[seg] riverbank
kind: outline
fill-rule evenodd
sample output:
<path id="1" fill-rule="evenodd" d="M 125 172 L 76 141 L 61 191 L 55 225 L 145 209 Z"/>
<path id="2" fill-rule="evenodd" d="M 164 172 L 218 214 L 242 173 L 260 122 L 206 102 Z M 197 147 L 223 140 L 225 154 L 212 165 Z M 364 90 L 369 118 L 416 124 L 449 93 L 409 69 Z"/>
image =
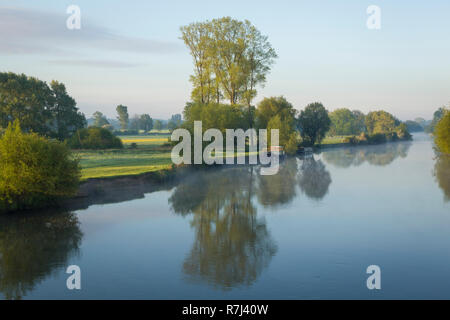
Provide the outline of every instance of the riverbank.
<path id="1" fill-rule="evenodd" d="M 165 172 L 173 169 L 173 165 L 171 159 L 171 146 L 168 144 L 169 134 L 153 136 L 152 135 L 134 136 L 120 136 L 124 145 L 124 149 L 104 150 L 86 150 L 76 151 L 75 155 L 80 158 L 80 164 L 82 168 L 81 182 L 83 183 L 92 179 L 108 179 L 120 177 L 130 177 L 144 175 L 150 173 Z M 314 147 L 315 150 L 321 150 L 329 148 L 346 147 L 367 145 L 371 144 L 356 144 L 345 141 L 352 136 L 334 136 L 332 137 L 326 137 L 322 143 Z"/>

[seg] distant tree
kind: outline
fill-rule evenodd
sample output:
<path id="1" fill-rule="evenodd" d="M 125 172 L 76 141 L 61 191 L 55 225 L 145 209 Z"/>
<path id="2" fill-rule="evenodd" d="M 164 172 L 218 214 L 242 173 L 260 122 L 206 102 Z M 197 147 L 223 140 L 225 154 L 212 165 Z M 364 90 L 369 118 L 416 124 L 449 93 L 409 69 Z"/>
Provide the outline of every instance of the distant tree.
<path id="1" fill-rule="evenodd" d="M 440 120 L 443 116 L 446 110 L 446 107 L 442 107 L 440 108 L 434 112 L 432 121 L 431 122 L 425 129 L 425 131 L 429 133 L 433 133 L 435 128 L 435 127 Z"/>
<path id="2" fill-rule="evenodd" d="M 358 135 L 362 132 L 361 129 L 361 122 L 360 124 L 361 119 L 357 118 L 359 114 L 358 115 L 346 108 L 340 108 L 342 109 L 337 109 L 329 114 L 330 120 L 331 120 L 331 124 L 329 132 L 330 135 Z"/>
<path id="3" fill-rule="evenodd" d="M 93 126 L 97 127 L 101 127 L 105 125 L 109 124 L 109 122 L 105 116 L 101 112 L 97 111 L 93 114 L 94 121 Z"/>
<path id="4" fill-rule="evenodd" d="M 320 142 L 325 136 L 326 132 L 330 129 L 331 122 L 327 111 L 322 104 L 318 102 L 315 102 L 307 105 L 305 109 L 301 111 L 299 118 L 299 126 L 301 135 L 303 139 L 305 145 L 313 145 Z"/>
<path id="5" fill-rule="evenodd" d="M 86 120 L 84 115 L 77 109 L 75 100 L 67 94 L 64 84 L 57 81 L 52 81 L 50 85 L 54 96 L 54 103 L 50 109 L 53 118 L 55 135 L 60 141 L 68 138 L 76 131 L 86 126 Z"/>
<path id="6" fill-rule="evenodd" d="M 406 126 L 409 132 L 419 132 L 424 131 L 424 129 L 421 124 L 415 121 L 409 120 L 408 119 L 405 123 Z"/>
<path id="7" fill-rule="evenodd" d="M 126 130 L 128 128 L 129 118 L 127 107 L 123 105 L 118 105 L 116 108 L 118 115 L 117 119 L 119 120 L 121 127 L 122 130 Z"/>
<path id="8" fill-rule="evenodd" d="M 129 125 L 129 129 L 136 131 L 138 131 L 140 128 L 140 116 L 138 115 L 134 115 L 131 119 Z"/>
<path id="9" fill-rule="evenodd" d="M 380 133 L 385 134 L 394 132 L 397 125 L 399 124 L 395 117 L 389 113 L 382 110 L 380 111 L 369 112 L 366 117 L 365 122 L 367 130 L 369 134 L 375 134 Z"/>
<path id="10" fill-rule="evenodd" d="M 358 110 L 353 110 L 352 113 L 354 117 L 355 121 L 356 130 L 360 133 L 362 133 L 366 131 L 365 122 L 365 117 L 364 113 Z"/>
<path id="11" fill-rule="evenodd" d="M 143 130 L 146 132 L 152 130 L 153 126 L 153 119 L 148 114 L 144 114 L 140 116 L 139 121 L 139 129 Z"/>
<path id="12" fill-rule="evenodd" d="M 155 120 L 154 123 L 153 129 L 154 127 L 154 129 L 159 131 L 160 130 L 162 129 L 162 122 L 159 120 Z"/>
<path id="13" fill-rule="evenodd" d="M 10 211 L 40 207 L 51 205 L 59 198 L 74 195 L 77 191 L 80 174 L 80 170 L 77 160 L 73 158 L 66 145 L 56 140 L 49 140 L 35 133 L 25 133 L 21 131 L 19 121 L 15 120 L 14 125 L 10 123 L 4 134 L 0 138 L 0 211 Z"/>
<path id="14" fill-rule="evenodd" d="M 172 115 L 170 119 L 168 121 L 168 128 L 171 132 L 172 131 L 176 128 L 177 128 L 181 125 L 182 121 L 182 119 L 181 114 L 174 114 L 176 115 Z"/>
<path id="15" fill-rule="evenodd" d="M 450 110 L 444 110 L 442 117 L 436 125 L 434 131 L 435 143 L 440 152 L 444 153 L 445 154 L 450 154 Z"/>
<path id="16" fill-rule="evenodd" d="M 424 118 L 418 117 L 413 120 L 418 123 L 421 127 L 422 125 L 423 130 L 427 125 L 427 121 Z"/>

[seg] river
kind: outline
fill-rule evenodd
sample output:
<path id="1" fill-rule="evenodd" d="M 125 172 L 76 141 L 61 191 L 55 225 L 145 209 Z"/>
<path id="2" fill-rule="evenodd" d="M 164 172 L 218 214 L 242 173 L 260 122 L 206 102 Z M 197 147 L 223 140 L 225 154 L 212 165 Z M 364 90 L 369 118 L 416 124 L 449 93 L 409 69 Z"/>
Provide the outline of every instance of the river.
<path id="1" fill-rule="evenodd" d="M 425 134 L 415 134 L 413 142 L 400 142 L 374 146 L 327 149 L 315 155 L 285 159 L 277 176 L 260 176 L 258 167 L 239 166 L 199 171 L 188 175 L 176 183 L 123 202 L 113 201 L 76 211 L 49 210 L 27 214 L 17 214 L 0 217 L 0 297 L 11 299 L 321 299 L 333 299 L 450 298 L 450 161 L 436 157 L 430 140 Z M 70 265 L 78 265 L 81 271 L 81 290 L 68 290 L 66 268 Z M 375 264 L 381 269 L 381 290 L 368 290 L 366 268 Z"/>

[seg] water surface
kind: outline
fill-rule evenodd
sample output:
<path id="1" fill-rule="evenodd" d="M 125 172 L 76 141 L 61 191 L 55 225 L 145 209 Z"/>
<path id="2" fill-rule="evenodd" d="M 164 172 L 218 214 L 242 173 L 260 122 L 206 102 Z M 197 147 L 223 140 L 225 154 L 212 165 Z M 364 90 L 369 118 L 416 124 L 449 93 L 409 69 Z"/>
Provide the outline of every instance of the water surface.
<path id="1" fill-rule="evenodd" d="M 137 195 L 134 200 L 91 206 L 86 209 L 71 212 L 50 210 L 44 212 L 0 217 L 0 297 L 31 299 L 118 299 L 253 299 L 450 298 L 450 161 L 446 158 L 436 158 L 429 137 L 419 133 L 412 142 L 399 142 L 376 146 L 330 149 L 311 156 L 286 159 L 276 176 L 260 176 L 258 167 L 240 166 L 194 172 L 159 191 Z M 70 291 L 66 287 L 66 267 L 74 264 L 80 266 L 82 273 L 82 289 Z M 381 267 L 381 290 L 368 290 L 366 286 L 366 267 L 374 264 Z M 122 193 L 132 194 L 129 188 Z"/>

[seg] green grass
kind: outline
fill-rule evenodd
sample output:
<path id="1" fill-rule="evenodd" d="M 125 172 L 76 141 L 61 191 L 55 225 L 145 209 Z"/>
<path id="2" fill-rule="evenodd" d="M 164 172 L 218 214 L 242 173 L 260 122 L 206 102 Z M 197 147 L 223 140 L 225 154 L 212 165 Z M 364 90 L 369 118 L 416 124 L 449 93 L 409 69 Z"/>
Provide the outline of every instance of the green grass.
<path id="1" fill-rule="evenodd" d="M 321 143 L 321 145 L 334 144 L 344 143 L 345 138 L 350 137 L 352 136 L 350 135 L 346 136 L 328 136 L 323 139 Z"/>
<path id="2" fill-rule="evenodd" d="M 148 135 L 144 136 L 124 136 L 120 137 L 124 142 L 124 149 L 98 150 L 79 150 L 74 152 L 80 159 L 80 163 L 82 170 L 82 180 L 94 178 L 114 177 L 124 175 L 134 175 L 171 168 L 172 164 L 170 153 L 172 147 L 163 145 L 168 141 L 168 136 L 157 136 Z M 131 149 L 130 147 L 131 143 L 137 143 L 137 149 Z"/>
<path id="3" fill-rule="evenodd" d="M 82 168 L 82 180 L 93 178 L 97 178 L 114 177 L 126 175 L 134 175 L 171 168 L 172 167 L 171 154 L 171 147 L 167 145 L 169 134 L 164 135 L 121 136 L 118 137 L 123 140 L 124 149 L 99 150 L 81 150 L 73 152 L 80 158 L 80 164 Z M 321 145 L 343 143 L 346 136 L 335 136 L 331 137 L 327 137 L 322 141 Z M 131 143 L 136 143 L 137 149 L 130 149 Z"/>

